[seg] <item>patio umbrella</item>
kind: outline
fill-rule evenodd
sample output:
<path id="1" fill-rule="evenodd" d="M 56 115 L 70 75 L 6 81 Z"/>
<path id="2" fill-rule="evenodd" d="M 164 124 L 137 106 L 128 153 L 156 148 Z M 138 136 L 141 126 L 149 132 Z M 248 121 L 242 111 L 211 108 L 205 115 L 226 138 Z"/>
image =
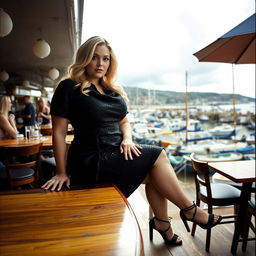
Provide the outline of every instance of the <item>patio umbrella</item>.
<path id="1" fill-rule="evenodd" d="M 232 69 L 233 91 L 233 101 L 234 123 L 234 129 L 236 129 L 236 121 L 235 100 L 234 77 L 233 64 L 251 64 L 256 63 L 256 13 L 255 13 L 249 17 L 238 25 L 225 34 L 209 45 L 197 52 L 193 54 L 197 57 L 200 62 L 217 62 L 232 63 Z"/>
<path id="2" fill-rule="evenodd" d="M 225 34 L 209 45 L 194 54 L 200 61 L 205 62 L 221 62 L 237 64 L 249 64 L 256 63 L 256 21 L 255 19 L 256 15 L 255 13 L 249 17 L 241 23 Z"/>

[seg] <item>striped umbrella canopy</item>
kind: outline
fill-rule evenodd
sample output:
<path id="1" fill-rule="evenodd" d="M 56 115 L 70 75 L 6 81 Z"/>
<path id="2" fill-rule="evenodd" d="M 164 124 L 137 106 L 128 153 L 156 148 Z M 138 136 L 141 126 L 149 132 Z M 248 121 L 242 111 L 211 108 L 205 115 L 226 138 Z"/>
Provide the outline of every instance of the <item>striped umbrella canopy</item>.
<path id="1" fill-rule="evenodd" d="M 256 63 L 256 23 L 255 19 L 256 15 L 255 13 L 249 17 L 238 25 L 225 34 L 209 45 L 197 52 L 193 54 L 198 58 L 200 62 L 220 62 L 238 64 L 251 64 Z"/>

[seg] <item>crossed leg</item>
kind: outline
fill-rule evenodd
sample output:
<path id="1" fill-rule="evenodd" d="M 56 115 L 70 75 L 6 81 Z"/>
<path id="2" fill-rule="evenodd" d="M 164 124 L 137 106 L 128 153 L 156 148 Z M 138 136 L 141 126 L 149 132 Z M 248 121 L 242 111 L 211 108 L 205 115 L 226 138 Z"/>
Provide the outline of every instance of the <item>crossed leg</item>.
<path id="1" fill-rule="evenodd" d="M 159 156 L 154 164 L 152 169 L 146 178 L 143 183 L 146 184 L 146 195 L 149 203 L 153 211 L 155 216 L 159 219 L 168 220 L 167 199 L 173 203 L 181 209 L 185 208 L 192 205 L 192 203 L 187 197 L 183 191 L 179 183 L 175 173 L 170 163 L 164 150 L 159 154 Z M 198 208 L 194 219 L 198 222 L 204 224 L 208 222 L 208 213 L 199 208 Z M 166 223 L 163 223 L 156 220 L 156 228 L 160 230 L 166 230 Z M 192 219 L 195 209 L 190 211 L 185 212 L 186 218 Z M 171 239 L 173 235 L 172 229 L 169 229 L 166 233 L 168 239 Z M 214 218 L 214 222 L 218 221 L 219 216 L 215 214 Z"/>

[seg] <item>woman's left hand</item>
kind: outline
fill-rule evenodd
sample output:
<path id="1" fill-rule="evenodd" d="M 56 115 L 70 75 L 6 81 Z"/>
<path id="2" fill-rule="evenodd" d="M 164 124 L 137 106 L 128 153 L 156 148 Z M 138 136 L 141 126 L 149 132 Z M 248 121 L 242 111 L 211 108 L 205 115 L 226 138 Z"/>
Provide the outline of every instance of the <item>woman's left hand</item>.
<path id="1" fill-rule="evenodd" d="M 10 114 L 8 117 L 9 122 L 10 121 L 14 121 L 15 119 L 15 118 L 14 114 Z"/>
<path id="2" fill-rule="evenodd" d="M 140 149 L 142 149 L 143 148 L 139 145 L 134 143 L 133 142 L 131 139 L 125 139 L 121 142 L 120 149 L 121 153 L 124 153 L 125 160 L 133 160 L 133 158 L 132 153 L 134 153 L 138 158 L 141 154 Z"/>

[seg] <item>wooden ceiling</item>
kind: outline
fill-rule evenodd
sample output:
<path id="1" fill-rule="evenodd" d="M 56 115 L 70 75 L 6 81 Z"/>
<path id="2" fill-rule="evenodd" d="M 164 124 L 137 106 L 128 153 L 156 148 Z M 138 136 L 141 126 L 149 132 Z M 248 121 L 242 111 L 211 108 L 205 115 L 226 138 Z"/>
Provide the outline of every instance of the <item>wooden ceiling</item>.
<path id="1" fill-rule="evenodd" d="M 74 53 L 80 44 L 83 13 L 83 0 L 1 0 L 0 6 L 11 18 L 13 22 L 13 28 L 10 34 L 4 37 L 0 38 L 0 70 L 4 69 L 9 73 L 10 79 L 5 82 L 12 83 L 17 85 L 21 84 L 23 80 L 29 80 L 31 84 L 36 86 L 40 89 L 46 86 L 54 86 L 55 82 L 48 77 L 48 70 L 52 67 L 57 68 L 60 72 L 60 77 L 64 75 L 68 66 L 72 63 Z M 48 42 L 51 48 L 50 55 L 43 59 L 36 57 L 33 53 L 32 48 L 38 38 L 42 38 Z M 76 12 L 75 3 L 78 7 Z"/>

